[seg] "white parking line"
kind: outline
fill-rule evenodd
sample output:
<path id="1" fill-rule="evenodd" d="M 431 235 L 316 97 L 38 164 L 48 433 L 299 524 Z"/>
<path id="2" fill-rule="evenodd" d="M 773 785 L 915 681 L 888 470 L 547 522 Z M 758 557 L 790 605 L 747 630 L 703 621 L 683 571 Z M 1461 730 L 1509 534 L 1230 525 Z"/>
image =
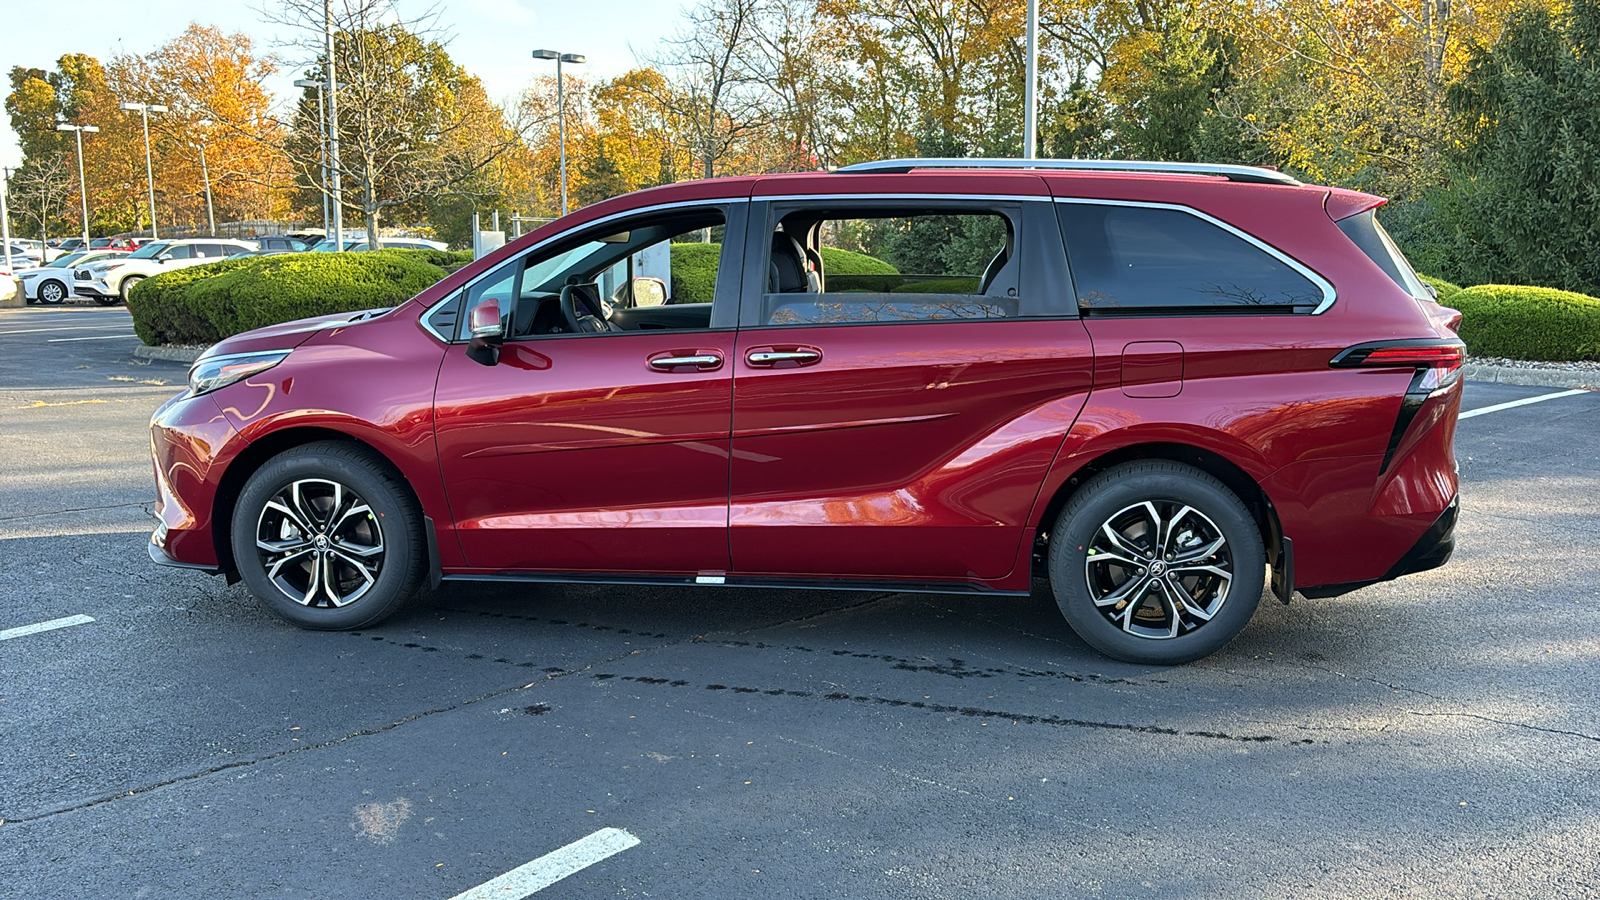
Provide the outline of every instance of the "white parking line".
<path id="1" fill-rule="evenodd" d="M 67 342 L 101 340 L 127 338 L 135 338 L 138 336 L 133 333 L 125 333 L 125 334 L 94 336 L 63 338 L 47 339 L 47 342 Z"/>
<path id="2" fill-rule="evenodd" d="M 124 321 L 95 325 L 82 325 L 60 326 L 26 329 L 0 331 L 0 335 L 10 335 L 48 333 L 81 330 L 100 330 L 111 328 L 126 327 L 129 323 Z"/>
<path id="3" fill-rule="evenodd" d="M 566 877 L 640 843 L 639 839 L 623 829 L 605 828 L 455 896 L 450 900 L 520 900 Z"/>
<path id="4" fill-rule="evenodd" d="M 1570 390 L 1511 401 L 1460 413 L 1457 419 L 1465 419 L 1485 414 L 1545 401 L 1583 394 L 1591 393 L 1590 391 L 1579 389 Z"/>
<path id="5" fill-rule="evenodd" d="M 91 623 L 95 621 L 92 617 L 80 614 L 39 623 L 0 631 L 0 641 L 11 639 L 76 625 Z"/>

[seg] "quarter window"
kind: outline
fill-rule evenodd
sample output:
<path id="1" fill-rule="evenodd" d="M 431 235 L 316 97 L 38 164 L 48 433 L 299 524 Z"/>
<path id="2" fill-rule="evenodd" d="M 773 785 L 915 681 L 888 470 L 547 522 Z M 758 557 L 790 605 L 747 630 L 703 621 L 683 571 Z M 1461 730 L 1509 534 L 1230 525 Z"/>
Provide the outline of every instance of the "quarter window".
<path id="1" fill-rule="evenodd" d="M 1283 259 L 1203 217 L 1177 209 L 1086 203 L 1061 203 L 1058 209 L 1081 311 L 1093 315 L 1242 313 L 1246 314 L 1312 312 L 1326 298 L 1322 287 Z"/>

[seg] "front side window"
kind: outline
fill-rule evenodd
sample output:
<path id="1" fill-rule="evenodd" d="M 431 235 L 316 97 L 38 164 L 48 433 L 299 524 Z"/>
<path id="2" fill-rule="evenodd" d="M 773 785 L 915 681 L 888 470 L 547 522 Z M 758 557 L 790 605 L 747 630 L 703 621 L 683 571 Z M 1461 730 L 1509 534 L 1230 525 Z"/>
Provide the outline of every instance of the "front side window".
<path id="1" fill-rule="evenodd" d="M 711 328 L 712 303 L 721 266 L 724 214 L 719 208 L 699 207 L 686 211 L 646 216 L 593 228 L 504 264 L 469 287 L 458 318 L 457 337 L 463 339 L 472 308 L 490 298 L 498 300 L 509 341 L 561 335 L 704 330 Z"/>
<path id="2" fill-rule="evenodd" d="M 1188 315 L 1214 313 L 1277 313 L 1312 312 L 1330 295 L 1322 286 L 1275 254 L 1208 219 L 1183 209 L 1074 202 L 1057 204 L 1080 309 L 1087 315 Z"/>
<path id="3" fill-rule="evenodd" d="M 1000 211 L 969 209 L 865 209 L 853 210 L 781 210 L 779 224 L 771 231 L 759 320 L 765 326 L 813 325 L 1001 319 L 1018 315 L 1016 219 Z"/>

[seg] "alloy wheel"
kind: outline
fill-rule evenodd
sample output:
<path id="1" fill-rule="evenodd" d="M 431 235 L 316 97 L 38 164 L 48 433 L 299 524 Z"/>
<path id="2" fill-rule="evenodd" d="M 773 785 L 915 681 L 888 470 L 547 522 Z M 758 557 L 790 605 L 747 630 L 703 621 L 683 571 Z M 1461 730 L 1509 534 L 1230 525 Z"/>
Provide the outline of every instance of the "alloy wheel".
<path id="1" fill-rule="evenodd" d="M 257 522 L 256 547 L 268 579 L 289 599 L 306 607 L 339 608 L 357 601 L 373 587 L 384 562 L 385 548 L 380 522 L 368 504 L 355 492 L 333 480 L 313 478 L 293 481 L 275 493 L 263 507 Z"/>
<path id="2" fill-rule="evenodd" d="M 1226 538 L 1212 520 L 1193 506 L 1171 501 L 1142 501 L 1119 510 L 1097 528 L 1086 549 L 1085 578 L 1096 609 L 1111 623 L 1132 636 L 1169 640 L 1194 631 L 1212 620 L 1226 602 L 1234 577 L 1233 560 Z"/>

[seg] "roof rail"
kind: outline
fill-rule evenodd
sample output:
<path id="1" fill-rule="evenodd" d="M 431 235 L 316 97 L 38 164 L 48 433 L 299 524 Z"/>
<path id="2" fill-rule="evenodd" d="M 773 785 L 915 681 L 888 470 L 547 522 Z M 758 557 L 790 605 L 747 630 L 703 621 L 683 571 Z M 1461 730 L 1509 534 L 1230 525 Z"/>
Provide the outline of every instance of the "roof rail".
<path id="1" fill-rule="evenodd" d="M 1102 172 L 1138 172 L 1222 176 L 1233 182 L 1298 186 L 1302 183 L 1291 176 L 1275 170 L 1261 167 L 1225 164 L 1141 161 L 1136 160 L 977 158 L 901 158 L 860 163 L 838 168 L 839 173 L 863 174 L 904 173 L 919 169 L 1009 169 Z"/>

